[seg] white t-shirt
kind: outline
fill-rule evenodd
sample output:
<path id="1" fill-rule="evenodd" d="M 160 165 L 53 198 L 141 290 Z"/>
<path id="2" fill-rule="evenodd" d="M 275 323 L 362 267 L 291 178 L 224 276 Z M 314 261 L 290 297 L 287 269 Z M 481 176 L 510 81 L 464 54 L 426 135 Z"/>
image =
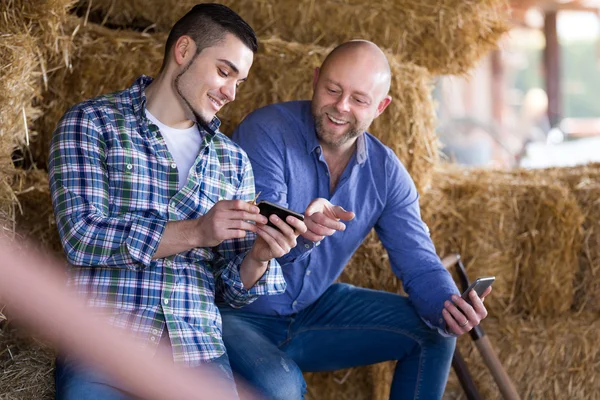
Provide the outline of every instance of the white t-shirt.
<path id="1" fill-rule="evenodd" d="M 168 126 L 162 123 L 146 109 L 146 115 L 148 119 L 158 127 L 166 143 L 168 149 L 177 165 L 179 182 L 178 188 L 181 190 L 187 182 L 190 170 L 198 155 L 201 146 L 202 140 L 199 130 L 196 124 L 189 128 L 185 129 L 176 129 Z"/>

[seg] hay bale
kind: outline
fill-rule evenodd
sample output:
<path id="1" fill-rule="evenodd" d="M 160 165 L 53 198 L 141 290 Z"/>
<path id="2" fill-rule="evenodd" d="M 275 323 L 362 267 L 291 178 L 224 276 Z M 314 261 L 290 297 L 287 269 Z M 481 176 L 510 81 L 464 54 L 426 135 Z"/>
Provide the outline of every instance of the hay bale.
<path id="1" fill-rule="evenodd" d="M 39 63 L 38 50 L 35 39 L 30 34 L 8 34 L 0 43 L 0 83 L 0 162 L 6 165 L 11 159 L 13 150 L 22 145 L 29 144 L 28 122 L 39 116 L 39 109 L 32 106 L 33 99 L 39 94 L 38 80 L 39 76 Z"/>
<path id="2" fill-rule="evenodd" d="M 331 372 L 313 373 L 305 373 L 304 376 L 307 383 L 307 400 L 332 400 L 336 399 L 359 400 L 372 400 L 371 394 L 373 390 L 373 381 L 370 377 L 369 372 L 369 367 L 360 367 Z"/>
<path id="3" fill-rule="evenodd" d="M 15 216 L 16 196 L 11 186 L 17 174 L 12 166 L 4 167 L 0 167 L 0 237 L 4 237 L 13 238 L 15 229 Z"/>
<path id="4" fill-rule="evenodd" d="M 575 291 L 573 308 L 579 312 L 583 310 L 600 313 L 600 185 L 596 183 L 574 189 L 573 193 L 581 209 L 585 219 L 583 226 L 583 242 L 582 249 L 579 255 L 579 268 L 576 274 L 575 283 Z"/>
<path id="5" fill-rule="evenodd" d="M 40 133 L 31 146 L 31 153 L 39 168 L 46 168 L 51 137 L 58 121 L 70 107 L 84 100 L 103 94 L 124 89 L 130 86 L 140 74 L 156 75 L 161 65 L 166 37 L 146 35 L 136 32 L 111 30 L 94 24 L 84 25 L 84 20 L 72 17 L 68 19 L 65 30 L 72 32 L 60 43 L 68 57 L 70 68 L 61 68 L 49 74 L 49 90 L 44 93 L 43 116 L 36 121 L 36 128 Z"/>
<path id="6" fill-rule="evenodd" d="M 513 316 L 491 317 L 484 322 L 483 326 L 506 371 L 512 379 L 522 399 L 596 399 L 600 390 L 600 382 L 597 378 L 600 371 L 600 352 L 597 345 L 600 341 L 600 321 L 596 314 L 584 314 L 579 316 L 567 315 L 560 318 L 545 319 L 532 317 L 525 319 Z M 483 398 L 491 400 L 499 400 L 503 398 L 477 350 L 469 337 L 466 335 L 458 340 L 458 346 L 469 367 L 474 380 Z M 444 400 L 466 399 L 455 375 L 451 373 Z"/>
<path id="7" fill-rule="evenodd" d="M 13 189 L 17 199 L 19 206 L 15 217 L 17 233 L 22 237 L 29 240 L 26 246 L 33 246 L 39 251 L 45 251 L 55 256 L 64 256 L 62 245 L 59 237 L 53 210 L 49 187 L 47 172 L 42 170 L 33 170 L 29 171 L 21 171 L 13 185 Z"/>
<path id="8" fill-rule="evenodd" d="M 600 179 L 600 163 L 590 163 L 585 165 L 566 168 L 553 168 L 529 171 L 537 179 L 548 181 L 558 181 L 569 187 L 579 206 L 585 218 L 583 225 L 582 246 L 579 256 L 579 268 L 576 273 L 573 309 L 578 312 L 584 310 L 596 312 L 600 312 L 600 205 L 599 201 L 600 189 L 598 183 Z"/>
<path id="9" fill-rule="evenodd" d="M 50 93 L 46 94 L 45 111 L 38 125 L 42 140 L 37 143 L 35 155 L 38 165 L 45 164 L 51 133 L 61 115 L 73 104 L 96 95 L 125 88 L 141 73 L 155 74 L 162 63 L 164 35 L 148 35 L 135 32 L 115 31 L 91 24 L 79 29 L 71 46 L 72 71 L 59 70 L 50 78 Z M 391 93 L 394 100 L 385 112 L 373 124 L 371 131 L 395 151 L 406 166 L 419 188 L 424 189 L 429 183 L 432 167 L 438 160 L 438 143 L 434 130 L 434 108 L 431 96 L 431 83 L 429 74 L 422 68 L 408 64 L 401 64 L 390 58 L 393 73 Z M 226 106 L 219 115 L 223 122 L 222 130 L 229 134 L 247 114 L 255 109 L 275 102 L 299 99 L 309 99 L 312 95 L 312 78 L 314 68 L 320 64 L 329 49 L 286 42 L 276 39 L 265 39 L 260 42 L 261 48 L 256 56 L 248 81 L 241 86 L 235 102 Z M 106 66 L 99 74 L 98 65 Z"/>
<path id="10" fill-rule="evenodd" d="M 12 323 L 0 322 L 0 368 L 3 372 L 0 376 L 0 399 L 13 400 L 28 400 L 32 399 L 49 400 L 54 399 L 54 367 L 55 353 L 50 347 L 24 334 L 12 327 Z"/>
<path id="11" fill-rule="evenodd" d="M 499 181 L 514 181 L 521 180 L 522 182 L 533 181 L 543 184 L 553 184 L 558 183 L 567 187 L 575 200 L 584 218 L 582 230 L 576 237 L 581 241 L 578 245 L 580 249 L 578 254 L 579 266 L 575 269 L 573 310 L 579 312 L 583 310 L 600 312 L 600 261 L 598 232 L 600 232 L 600 213 L 598 201 L 598 182 L 600 178 L 600 163 L 591 163 L 586 165 L 564 168 L 552 168 L 533 170 L 518 169 L 513 171 L 491 170 L 469 170 L 469 175 L 477 179 L 491 179 Z M 461 170 L 453 169 L 452 174 L 462 174 Z"/>
<path id="12" fill-rule="evenodd" d="M 62 25 L 69 9 L 75 0 L 50 0 L 42 1 L 10 0 L 0 3 L 0 31 L 3 35 L 0 47 L 0 157 L 4 160 L 10 160 L 13 150 L 20 147 L 25 148 L 29 145 L 30 138 L 37 133 L 29 128 L 42 111 L 32 103 L 39 99 L 43 85 L 47 83 L 47 70 L 54 68 L 60 58 L 56 46 L 58 38 L 62 32 Z"/>
<path id="13" fill-rule="evenodd" d="M 385 48 L 390 49 L 403 62 L 410 62 L 424 67 L 434 74 L 466 74 L 489 51 L 497 47 L 497 42 L 508 29 L 509 9 L 506 0 L 440 0 L 432 1 L 390 0 L 368 4 L 362 0 L 265 0 L 222 0 L 218 2 L 226 5 L 237 11 L 262 36 L 277 36 L 286 41 L 327 46 L 358 38 L 370 40 Z M 96 20 L 127 27 L 135 26 L 139 29 L 153 27 L 160 31 L 166 31 L 197 2 L 193 1 L 169 1 L 167 6 L 163 0 L 130 0 L 117 2 L 113 0 L 82 0 L 79 7 L 83 10 L 90 6 Z"/>
<path id="14" fill-rule="evenodd" d="M 484 275 L 495 275 L 494 293 L 486 304 L 493 315 L 512 313 L 552 316 L 568 311 L 573 302 L 573 284 L 577 267 L 577 254 L 580 248 L 583 217 L 574 198 L 565 187 L 507 174 L 503 179 L 495 173 L 467 170 L 459 174 L 436 175 L 435 180 L 441 184 L 424 195 L 422 200 L 423 216 L 431 230 L 433 240 L 442 256 L 455 252 L 462 255 L 471 278 Z"/>
<path id="15" fill-rule="evenodd" d="M 72 8 L 77 2 L 77 0 L 42 0 L 38 1 L 24 0 L 5 0 L 0 5 L 0 12 L 3 17 L 0 21 L 0 31 L 15 34 L 28 32 L 39 41 L 42 49 L 51 50 L 56 48 L 56 41 L 59 36 L 63 34 L 62 26 Z"/>
<path id="16" fill-rule="evenodd" d="M 553 180 L 558 180 L 573 190 L 579 187 L 585 186 L 596 183 L 600 180 L 600 163 L 591 163 L 573 167 L 553 168 L 530 170 L 526 172 L 538 178 L 548 181 Z"/>

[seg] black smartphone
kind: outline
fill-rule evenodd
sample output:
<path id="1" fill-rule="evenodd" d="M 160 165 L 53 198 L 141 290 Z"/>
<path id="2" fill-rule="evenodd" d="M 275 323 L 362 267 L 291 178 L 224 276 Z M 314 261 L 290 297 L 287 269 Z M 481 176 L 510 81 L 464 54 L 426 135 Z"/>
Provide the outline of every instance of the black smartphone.
<path id="1" fill-rule="evenodd" d="M 302 221 L 304 220 L 304 216 L 302 214 L 298 213 L 286 208 L 270 202 L 266 201 L 261 201 L 256 204 L 260 210 L 260 214 L 268 218 L 270 215 L 274 214 L 276 215 L 285 222 L 288 215 L 290 215 Z M 277 227 L 269 221 L 268 221 L 267 225 L 277 229 Z"/>
<path id="2" fill-rule="evenodd" d="M 489 277 L 481 277 L 472 282 L 470 286 L 464 292 L 461 297 L 471 305 L 471 301 L 469 297 L 470 290 L 474 290 L 480 298 L 487 288 L 491 286 L 495 279 L 494 275 Z"/>

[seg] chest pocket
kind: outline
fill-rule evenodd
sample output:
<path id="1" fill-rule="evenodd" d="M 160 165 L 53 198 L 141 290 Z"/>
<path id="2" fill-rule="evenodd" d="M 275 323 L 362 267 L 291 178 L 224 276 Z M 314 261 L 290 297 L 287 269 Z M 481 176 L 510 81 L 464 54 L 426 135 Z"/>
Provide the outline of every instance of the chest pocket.
<path id="1" fill-rule="evenodd" d="M 201 173 L 197 174 L 197 180 L 200 189 L 198 201 L 199 205 L 198 209 L 199 215 L 204 215 L 220 200 L 232 200 L 236 194 L 239 183 L 231 178 L 226 177 L 222 172 L 213 170 L 203 175 Z"/>
<path id="2" fill-rule="evenodd" d="M 152 183 L 157 177 L 153 176 L 159 171 L 152 171 L 148 158 L 141 156 L 134 156 L 134 152 L 130 150 L 116 149 L 109 152 L 107 158 L 107 162 L 109 201 L 111 211 L 120 214 L 147 210 L 152 208 L 152 204 L 156 196 L 153 192 Z"/>

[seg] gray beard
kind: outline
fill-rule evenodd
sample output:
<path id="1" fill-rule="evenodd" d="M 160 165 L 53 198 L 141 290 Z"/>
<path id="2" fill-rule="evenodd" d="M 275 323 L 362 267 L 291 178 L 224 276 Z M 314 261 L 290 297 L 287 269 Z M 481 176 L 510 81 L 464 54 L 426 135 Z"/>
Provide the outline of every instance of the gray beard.
<path id="1" fill-rule="evenodd" d="M 323 118 L 319 118 L 313 114 L 313 119 L 315 122 L 315 126 L 316 134 L 319 140 L 324 143 L 331 146 L 335 147 L 339 147 L 343 145 L 349 141 L 359 136 L 362 132 L 361 130 L 353 129 L 350 130 L 335 142 L 328 141 L 324 134 L 324 127 Z M 328 118 L 325 115 L 324 118 Z"/>

